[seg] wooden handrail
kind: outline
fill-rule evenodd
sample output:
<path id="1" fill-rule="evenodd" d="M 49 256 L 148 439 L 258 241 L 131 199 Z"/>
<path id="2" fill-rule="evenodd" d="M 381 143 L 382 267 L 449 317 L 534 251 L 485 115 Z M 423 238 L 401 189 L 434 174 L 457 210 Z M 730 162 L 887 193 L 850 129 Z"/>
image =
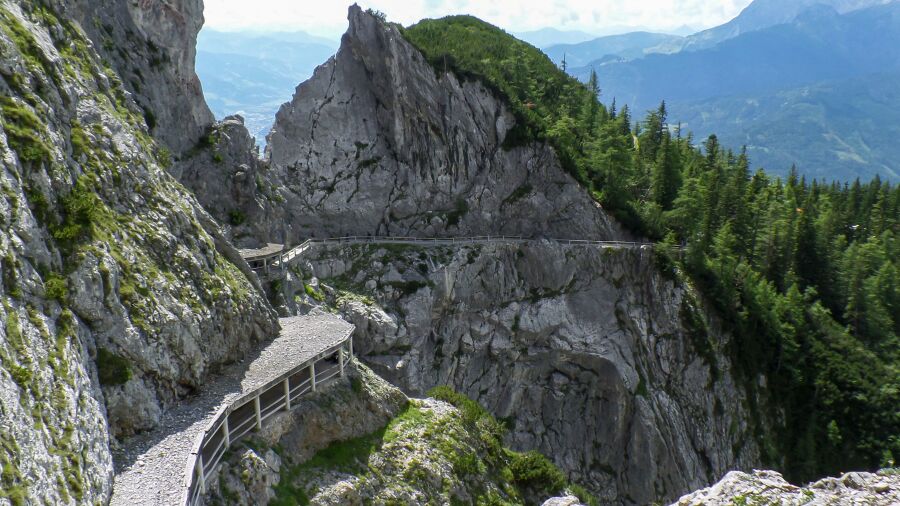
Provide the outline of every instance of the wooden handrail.
<path id="1" fill-rule="evenodd" d="M 274 388 L 283 388 L 284 382 L 308 368 L 314 371 L 317 365 L 327 359 L 338 355 L 337 364 L 323 371 L 321 377 L 316 378 L 316 385 L 326 382 L 345 373 L 345 365 L 352 356 L 352 327 L 346 337 L 312 357 L 296 365 L 288 371 L 274 377 L 264 384 L 220 407 L 207 429 L 196 437 L 185 469 L 182 504 L 193 506 L 199 503 L 200 499 L 205 492 L 206 484 L 229 447 L 246 435 L 250 433 L 265 420 L 283 409 L 288 409 L 298 399 L 309 391 L 315 391 L 315 387 L 310 388 L 311 378 L 302 381 L 287 393 L 283 389 L 279 396 L 264 404 L 260 397 Z M 228 419 L 231 414 L 251 403 L 260 402 L 260 410 L 245 420 L 238 420 L 233 426 Z M 203 457 L 204 451 L 214 447 L 207 462 Z M 346 351 L 348 359 L 343 358 Z M 208 446 L 214 442 L 214 446 Z"/>

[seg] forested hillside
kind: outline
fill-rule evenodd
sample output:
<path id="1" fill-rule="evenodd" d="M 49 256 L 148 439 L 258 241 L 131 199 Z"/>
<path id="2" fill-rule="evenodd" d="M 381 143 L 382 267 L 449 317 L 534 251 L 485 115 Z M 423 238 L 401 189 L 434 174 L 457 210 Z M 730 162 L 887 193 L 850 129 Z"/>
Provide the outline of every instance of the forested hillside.
<path id="1" fill-rule="evenodd" d="M 857 177 L 869 179 L 876 175 L 896 183 L 899 172 L 894 162 L 897 157 L 895 112 L 898 101 L 894 77 L 900 70 L 900 1 L 830 2 L 834 8 L 814 2 L 799 10 L 800 2 L 774 2 L 757 0 L 740 16 L 724 26 L 683 39 L 684 48 L 649 48 L 647 56 L 612 60 L 597 52 L 593 62 L 580 66 L 568 65 L 568 71 L 585 83 L 595 69 L 599 77 L 602 96 L 641 111 L 655 108 L 663 99 L 667 101 L 672 123 L 681 123 L 698 135 L 717 134 L 721 140 L 735 146 L 745 145 L 754 165 L 786 178 L 792 164 L 809 177 L 852 181 Z M 791 15 L 780 24 L 782 11 Z"/>
<path id="2" fill-rule="evenodd" d="M 900 72 L 885 73 L 861 77 L 821 82 L 764 94 L 745 94 L 669 105 L 671 122 L 676 120 L 694 133 L 715 132 L 722 144 L 734 146 L 748 144 L 748 152 L 755 165 L 786 172 L 796 162 L 800 171 L 808 177 L 821 176 L 842 179 L 849 174 L 859 174 L 867 180 L 877 175 L 895 182 L 900 178 L 900 167 L 895 163 L 900 157 L 900 144 L 894 141 L 900 136 Z"/>
<path id="3" fill-rule="evenodd" d="M 700 142 L 668 125 L 665 104 L 637 123 L 627 108 L 606 107 L 596 99 L 599 84 L 594 74 L 586 86 L 565 74 L 536 49 L 471 16 L 423 21 L 403 31 L 439 71 L 451 70 L 468 79 L 477 79 L 507 99 L 520 122 L 505 140 L 508 147 L 543 139 L 554 145 L 564 166 L 609 210 L 632 229 L 652 239 L 685 246 L 680 253 L 660 258 L 661 266 L 697 285 L 737 337 L 731 353 L 750 392 L 759 391 L 764 402 L 752 409 L 784 424 L 777 440 L 763 441 L 771 465 L 784 469 L 792 480 L 803 480 L 838 471 L 887 465 L 900 453 L 900 317 L 900 242 L 900 188 L 878 180 L 845 184 L 805 180 L 793 172 L 785 181 L 751 170 L 747 153 L 722 146 L 714 135 Z"/>

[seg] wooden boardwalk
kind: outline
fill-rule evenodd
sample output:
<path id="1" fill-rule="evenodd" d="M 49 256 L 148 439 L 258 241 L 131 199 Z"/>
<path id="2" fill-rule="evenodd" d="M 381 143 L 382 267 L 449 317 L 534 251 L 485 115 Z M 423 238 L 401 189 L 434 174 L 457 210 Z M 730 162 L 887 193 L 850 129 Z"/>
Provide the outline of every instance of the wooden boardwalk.
<path id="1" fill-rule="evenodd" d="M 278 337 L 262 346 L 241 363 L 231 365 L 220 375 L 212 378 L 196 396 L 186 399 L 164 414 L 161 425 L 152 431 L 124 441 L 123 448 L 114 454 L 116 473 L 110 504 L 118 506 L 147 505 L 159 506 L 195 504 L 202 492 L 205 479 L 209 477 L 227 447 L 242 436 L 259 428 L 264 419 L 290 406 L 290 402 L 312 389 L 315 383 L 321 384 L 340 375 L 342 366 L 352 351 L 351 337 L 354 327 L 334 315 L 318 312 L 306 316 L 281 319 L 282 331 Z M 286 385 L 292 395 L 284 396 Z"/>

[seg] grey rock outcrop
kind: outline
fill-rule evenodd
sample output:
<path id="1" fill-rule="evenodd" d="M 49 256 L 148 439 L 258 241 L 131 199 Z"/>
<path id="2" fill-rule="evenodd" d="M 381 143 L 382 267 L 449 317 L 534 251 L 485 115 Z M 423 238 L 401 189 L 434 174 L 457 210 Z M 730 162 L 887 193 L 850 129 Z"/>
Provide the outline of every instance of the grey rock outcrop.
<path id="1" fill-rule="evenodd" d="M 383 427 L 403 409 L 409 401 L 403 393 L 380 378 L 363 365 L 347 368 L 347 377 L 301 400 L 292 412 L 275 415 L 257 436 L 259 442 L 267 448 L 275 447 L 295 465 L 306 461 L 333 442 L 346 440 L 367 435 Z M 272 498 L 271 487 L 282 479 L 286 465 L 283 459 L 269 449 L 263 457 L 253 450 L 247 450 L 225 461 L 213 479 L 206 499 L 208 504 L 249 505 L 265 504 Z"/>
<path id="2" fill-rule="evenodd" d="M 67 10 L 67 15 L 75 18 L 102 55 L 109 63 L 141 109 L 151 133 L 176 154 L 188 151 L 214 122 L 214 118 L 204 99 L 200 82 L 195 72 L 196 40 L 203 23 L 203 0 L 77 0 Z"/>
<path id="3" fill-rule="evenodd" d="M 220 502 L 233 506 L 248 506 L 265 505 L 276 496 L 273 487 L 279 484 L 282 459 L 274 450 L 268 449 L 261 455 L 255 450 L 248 448 L 236 458 L 223 464 L 210 488 L 217 491 L 217 495 L 208 499 L 208 503 L 215 504 Z M 227 494 L 221 498 L 219 494 Z"/>
<path id="4" fill-rule="evenodd" d="M 779 473 L 772 471 L 755 471 L 750 474 L 736 471 L 727 474 L 721 481 L 711 487 L 686 495 L 671 506 L 729 506 L 740 503 L 745 504 L 776 504 L 785 506 L 818 505 L 889 506 L 900 504 L 900 470 L 891 469 L 872 473 L 859 472 L 849 473 L 837 478 L 826 478 L 802 487 L 791 485 Z"/>
<path id="5" fill-rule="evenodd" d="M 557 497 L 551 498 L 545 501 L 541 506 L 585 506 L 581 503 L 580 499 L 574 496 L 566 496 L 564 497 Z"/>
<path id="6" fill-rule="evenodd" d="M 244 350 L 278 331 L 274 312 L 241 270 L 246 267 L 196 200 L 164 170 L 168 156 L 148 134 L 147 117 L 118 73 L 97 52 L 123 49 L 115 66 L 126 65 L 131 44 L 149 46 L 153 40 L 170 37 L 173 45 L 146 80 L 146 93 L 172 94 L 169 106 L 194 88 L 180 67 L 194 57 L 186 45 L 199 20 L 200 1 L 150 2 L 4 0 L 0 2 L 0 250 L 2 265 L 0 349 L 0 503 L 103 504 L 109 497 L 113 470 L 110 449 L 117 439 L 153 426 L 166 408 L 201 384 L 211 371 L 242 356 Z M 184 135 L 203 119 L 203 112 L 184 106 L 157 120 L 169 129 L 185 128 Z M 164 89 L 163 80 L 175 82 L 184 77 L 179 88 Z"/>
<path id="7" fill-rule="evenodd" d="M 211 126 L 203 140 L 203 147 L 182 155 L 170 171 L 183 184 L 189 188 L 204 208 L 222 224 L 230 240 L 240 247 L 258 247 L 270 242 L 288 243 L 286 235 L 282 191 L 272 183 L 267 163 L 259 158 L 255 141 L 244 125 L 244 120 L 239 116 L 231 116 Z"/>
<path id="8" fill-rule="evenodd" d="M 218 123 L 205 102 L 200 81 L 195 72 L 196 39 L 203 22 L 203 0 L 79 0 L 70 10 L 93 41 L 98 41 L 96 48 L 115 72 L 137 105 L 150 133 L 160 144 L 168 171 L 194 193 L 196 199 L 224 228 L 226 237 L 242 245 L 253 246 L 280 239 L 278 235 L 271 235 L 271 226 L 258 231 L 259 224 L 283 223 L 283 217 L 272 209 L 275 193 L 265 172 L 266 164 L 259 159 L 258 148 L 239 117 L 229 117 Z"/>
<path id="9" fill-rule="evenodd" d="M 729 362 L 722 350 L 729 337 L 706 319 L 688 289 L 660 275 L 651 249 L 605 249 L 592 246 L 567 246 L 545 241 L 525 245 L 497 244 L 454 248 L 390 246 L 319 247 L 309 255 L 305 274 L 317 277 L 339 311 L 357 326 L 355 349 L 378 373 L 414 397 L 437 385 L 447 384 L 480 402 L 496 416 L 512 423 L 507 442 L 516 450 L 536 449 L 549 456 L 575 480 L 591 488 L 604 503 L 642 504 L 675 498 L 689 490 L 711 483 L 729 469 L 751 467 L 759 458 L 742 389 L 735 383 Z"/>
<path id="10" fill-rule="evenodd" d="M 478 82 L 465 81 L 448 72 L 437 72 L 414 46 L 405 40 L 398 29 L 353 5 L 349 15 L 350 27 L 336 56 L 317 69 L 313 77 L 298 87 L 292 102 L 284 105 L 278 114 L 266 148 L 271 180 L 281 190 L 288 242 L 296 243 L 309 236 L 374 235 L 448 236 L 453 235 L 513 235 L 603 239 L 628 237 L 561 166 L 551 146 L 539 142 L 505 150 L 504 139 L 516 121 L 501 99 Z M 267 235 L 276 237 L 284 231 L 280 222 Z"/>
<path id="11" fill-rule="evenodd" d="M 434 399 L 410 399 L 364 366 L 355 363 L 346 379 L 330 384 L 318 393 L 305 398 L 292 413 L 279 415 L 263 429 L 250 445 L 257 450 L 237 451 L 222 467 L 210 483 L 206 505 L 271 505 L 273 483 L 279 483 L 275 496 L 279 504 L 290 503 L 300 498 L 305 505 L 332 506 L 382 504 L 510 504 L 539 505 L 550 493 L 523 485 L 522 481 L 537 478 L 514 474 L 511 455 L 499 446 L 496 421 L 466 419 L 469 415 L 448 402 Z M 549 503 L 572 506 L 581 504 L 577 498 L 567 497 L 568 502 Z M 264 448 L 276 448 L 279 456 Z M 277 478 L 272 472 L 277 468 L 281 470 Z"/>

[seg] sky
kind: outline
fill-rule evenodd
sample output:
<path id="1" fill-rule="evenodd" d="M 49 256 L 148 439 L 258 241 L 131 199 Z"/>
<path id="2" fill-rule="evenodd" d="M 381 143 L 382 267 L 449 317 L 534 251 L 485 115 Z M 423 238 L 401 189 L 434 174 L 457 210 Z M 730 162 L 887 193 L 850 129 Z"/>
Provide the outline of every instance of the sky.
<path id="1" fill-rule="evenodd" d="M 424 18 L 439 17 L 452 14 L 471 14 L 511 32 L 530 31 L 548 27 L 597 33 L 605 32 L 609 27 L 636 26 L 663 31 L 687 25 L 699 30 L 718 25 L 735 17 L 752 0 L 453 0 L 358 0 L 361 7 L 383 11 L 391 21 L 407 25 Z M 338 38 L 346 29 L 347 7 L 352 0 L 205 0 L 206 27 L 225 31 L 254 30 L 301 31 L 329 38 Z"/>

